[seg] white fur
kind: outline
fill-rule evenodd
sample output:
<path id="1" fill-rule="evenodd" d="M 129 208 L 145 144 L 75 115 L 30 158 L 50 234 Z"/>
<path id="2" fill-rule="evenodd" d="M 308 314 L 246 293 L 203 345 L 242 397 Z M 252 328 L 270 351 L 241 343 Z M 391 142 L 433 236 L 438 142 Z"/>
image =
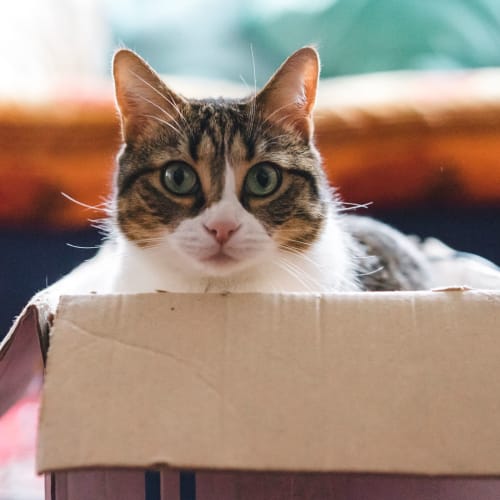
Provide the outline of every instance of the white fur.
<path id="1" fill-rule="evenodd" d="M 61 280 L 42 292 L 44 300 L 48 300 L 55 306 L 61 294 L 102 293 L 145 293 L 160 290 L 175 292 L 307 292 L 352 291 L 358 288 L 355 280 L 354 267 L 349 249 L 351 245 L 348 234 L 342 230 L 341 223 L 332 206 L 319 238 L 305 253 L 287 252 L 279 248 L 275 241 L 268 235 L 261 223 L 240 204 L 235 193 L 235 184 L 232 169 L 227 167 L 226 182 L 222 198 L 194 218 L 184 220 L 172 234 L 165 232 L 156 246 L 142 249 L 119 233 L 113 241 L 106 242 L 96 256 L 81 265 Z M 204 226 L 222 218 L 234 221 L 239 227 L 224 246 L 224 253 L 233 259 L 228 262 L 211 262 L 210 256 L 219 252 L 220 246 Z"/>

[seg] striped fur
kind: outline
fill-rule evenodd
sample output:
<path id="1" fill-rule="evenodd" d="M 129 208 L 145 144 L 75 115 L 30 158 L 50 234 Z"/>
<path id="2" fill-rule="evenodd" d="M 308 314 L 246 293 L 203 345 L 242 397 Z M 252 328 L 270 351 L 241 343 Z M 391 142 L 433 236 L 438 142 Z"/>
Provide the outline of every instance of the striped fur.
<path id="1" fill-rule="evenodd" d="M 319 72 L 319 61 L 315 49 L 305 48 L 298 51 L 287 60 L 258 94 L 239 100 L 217 99 L 189 100 L 173 92 L 144 61 L 131 51 L 123 50 L 116 54 L 114 64 L 117 103 L 122 121 L 124 145 L 119 155 L 113 208 L 115 233 L 112 242 L 117 260 L 111 291 L 150 291 L 155 288 L 182 291 L 233 290 L 238 291 L 336 291 L 366 288 L 384 289 L 384 282 L 397 289 L 397 280 L 381 279 L 377 263 L 395 260 L 367 254 L 374 249 L 379 251 L 399 249 L 397 241 L 385 246 L 350 231 L 340 214 L 340 207 L 327 182 L 313 139 L 312 117 Z M 178 193 L 168 183 L 168 169 L 174 167 L 176 182 L 184 182 L 186 174 L 193 183 L 187 192 Z M 260 196 L 251 188 L 252 172 L 254 182 L 267 183 L 271 177 L 276 188 Z M 413 288 L 422 283 L 418 279 L 410 282 Z M 181 161 L 182 173 L 176 170 Z M 401 281 L 400 289 L 408 286 Z"/>
<path id="2" fill-rule="evenodd" d="M 131 51 L 121 50 L 114 57 L 114 75 L 124 143 L 118 158 L 114 196 L 111 204 L 110 235 L 96 255 L 34 298 L 48 303 L 54 312 L 60 294 L 89 293 L 135 293 L 162 290 L 177 292 L 319 292 L 426 288 L 430 282 L 429 263 L 417 245 L 393 229 L 367 218 L 342 215 L 342 208 L 329 187 L 313 142 L 312 114 L 319 71 L 319 59 L 314 49 L 304 48 L 292 55 L 257 95 L 241 100 L 188 100 L 170 90 L 144 61 Z M 269 191 L 255 191 L 250 180 L 263 184 L 272 179 Z"/>
<path id="3" fill-rule="evenodd" d="M 117 221 L 124 234 L 140 246 L 147 246 L 152 237 L 157 237 L 166 229 L 172 233 L 186 217 L 195 217 L 221 199 L 224 185 L 227 165 L 232 169 L 235 179 L 235 192 L 242 206 L 259 220 L 266 230 L 280 245 L 303 249 L 317 237 L 327 212 L 328 197 L 325 180 L 317 153 L 312 144 L 298 133 L 291 133 L 278 125 L 267 123 L 258 115 L 252 130 L 247 129 L 253 103 L 245 102 L 203 101 L 188 104 L 182 114 L 191 127 L 183 127 L 180 119 L 174 123 L 182 133 L 178 133 L 160 122 L 152 135 L 125 147 L 119 158 Z M 198 193 L 188 198 L 175 197 L 161 185 L 162 167 L 171 160 L 183 160 L 195 169 L 202 186 Z M 279 165 L 283 175 L 282 187 L 272 196 L 262 199 L 249 196 L 242 187 L 250 166 L 264 161 Z"/>
<path id="4" fill-rule="evenodd" d="M 349 250 L 350 240 L 342 231 L 337 215 L 336 202 L 327 183 L 313 139 L 311 115 L 315 99 L 319 68 L 318 56 L 312 48 L 304 48 L 291 56 L 258 94 L 241 100 L 216 99 L 188 100 L 169 89 L 149 66 L 131 51 L 123 50 L 116 55 L 114 66 L 117 100 L 122 120 L 124 145 L 119 156 L 113 214 L 121 253 L 134 260 L 154 262 L 155 267 L 190 283 L 205 282 L 204 288 L 240 288 L 243 278 L 247 284 L 256 276 L 269 276 L 268 283 L 262 282 L 249 288 L 283 290 L 282 281 L 291 282 L 285 289 L 356 289 Z M 187 194 L 180 195 L 165 187 L 165 169 L 176 162 L 181 162 L 194 170 L 198 186 Z M 268 195 L 258 196 L 249 189 L 249 172 L 263 164 L 270 166 L 279 180 L 279 187 Z M 321 241 L 332 241 L 332 250 L 338 254 L 336 261 L 316 256 Z M 215 230 L 222 225 L 232 227 L 230 239 L 222 244 L 214 240 Z"/>

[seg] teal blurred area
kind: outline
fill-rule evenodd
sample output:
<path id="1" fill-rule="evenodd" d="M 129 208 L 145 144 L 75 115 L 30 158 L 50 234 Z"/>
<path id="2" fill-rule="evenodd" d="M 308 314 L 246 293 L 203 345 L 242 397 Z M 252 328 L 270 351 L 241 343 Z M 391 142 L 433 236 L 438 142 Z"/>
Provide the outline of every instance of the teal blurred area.
<path id="1" fill-rule="evenodd" d="M 261 85 L 273 70 L 294 50 L 306 44 L 316 44 L 322 55 L 322 77 L 392 70 L 471 68 L 500 65 L 500 2 L 495 0 L 299 0 L 274 2 L 261 0 L 241 1 L 221 0 L 209 1 L 163 2 L 159 0 L 107 0 L 106 9 L 114 46 L 123 45 L 137 50 L 160 72 L 219 77 L 244 81 L 253 86 L 255 65 L 257 85 Z"/>
<path id="2" fill-rule="evenodd" d="M 249 88 L 262 85 L 279 64 L 296 49 L 307 44 L 316 44 L 322 57 L 324 77 L 394 70 L 454 69 L 500 66 L 500 0 L 189 0 L 183 1 L 141 0 L 17 0 L 0 2 L 0 57 L 2 61 L 2 77 L 0 81 L 0 97 L 43 98 L 58 84 L 77 81 L 83 86 L 94 79 L 110 79 L 110 62 L 113 51 L 124 46 L 136 50 L 159 72 L 200 77 L 213 77 L 246 82 Z"/>

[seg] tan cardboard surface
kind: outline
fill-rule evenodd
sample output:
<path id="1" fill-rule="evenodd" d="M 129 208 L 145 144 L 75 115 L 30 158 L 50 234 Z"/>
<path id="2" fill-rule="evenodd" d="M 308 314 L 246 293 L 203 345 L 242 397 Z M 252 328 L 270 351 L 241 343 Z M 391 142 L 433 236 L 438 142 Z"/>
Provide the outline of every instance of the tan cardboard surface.
<path id="1" fill-rule="evenodd" d="M 477 291 L 450 291 L 446 292 L 349 294 L 322 296 L 237 294 L 231 295 L 152 294 L 148 295 L 64 297 L 54 324 L 42 408 L 39 435 L 38 468 L 43 471 L 82 466 L 140 466 L 156 464 L 195 468 L 268 470 L 396 472 L 440 474 L 500 474 L 500 293 Z"/>

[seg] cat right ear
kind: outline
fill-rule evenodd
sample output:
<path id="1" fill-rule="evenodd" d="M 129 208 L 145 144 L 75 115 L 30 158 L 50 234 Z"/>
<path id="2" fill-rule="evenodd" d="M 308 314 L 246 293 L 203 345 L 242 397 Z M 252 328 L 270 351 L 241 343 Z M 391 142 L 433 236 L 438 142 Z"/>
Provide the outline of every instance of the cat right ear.
<path id="1" fill-rule="evenodd" d="M 307 140 L 311 138 L 313 130 L 312 112 L 315 104 L 320 68 L 318 52 L 313 47 L 304 47 L 293 54 L 286 60 L 255 98 L 266 120 L 291 126 Z"/>
<path id="2" fill-rule="evenodd" d="M 131 50 L 121 49 L 116 52 L 113 61 L 113 74 L 115 86 L 115 93 L 117 105 L 120 113 L 123 139 L 126 143 L 133 142 L 139 137 L 146 137 L 157 128 L 163 124 L 173 128 L 181 115 L 185 100 L 167 87 L 155 71 L 140 57 Z"/>

